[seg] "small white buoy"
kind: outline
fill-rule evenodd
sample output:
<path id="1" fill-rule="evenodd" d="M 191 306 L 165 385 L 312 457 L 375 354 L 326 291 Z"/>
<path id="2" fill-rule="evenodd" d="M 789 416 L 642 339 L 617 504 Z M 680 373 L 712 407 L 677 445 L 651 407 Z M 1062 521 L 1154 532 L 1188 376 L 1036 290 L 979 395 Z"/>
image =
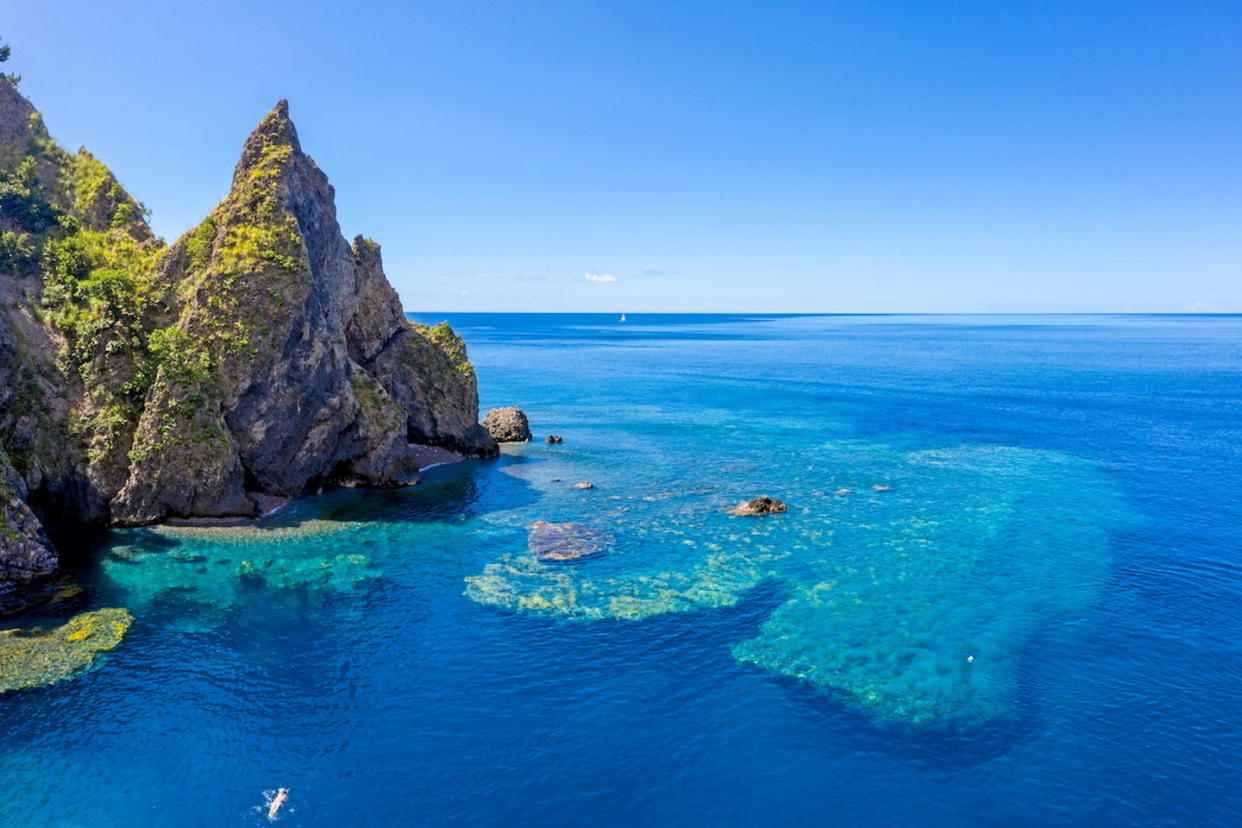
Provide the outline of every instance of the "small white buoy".
<path id="1" fill-rule="evenodd" d="M 975 656 L 971 655 L 967 657 L 967 661 L 969 662 L 973 662 Z"/>

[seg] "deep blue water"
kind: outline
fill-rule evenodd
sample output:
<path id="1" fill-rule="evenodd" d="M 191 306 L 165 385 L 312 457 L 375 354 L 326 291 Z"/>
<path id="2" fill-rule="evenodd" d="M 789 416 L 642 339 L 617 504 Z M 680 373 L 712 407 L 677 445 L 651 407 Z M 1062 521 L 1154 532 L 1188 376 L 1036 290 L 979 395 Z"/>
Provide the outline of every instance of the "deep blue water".
<path id="1" fill-rule="evenodd" d="M 0 826 L 259 825 L 263 790 L 289 785 L 293 807 L 279 822 L 291 825 L 1238 825 L 1242 793 L 1242 317 L 631 316 L 491 315 L 448 315 L 469 343 L 484 406 L 523 405 L 538 436 L 561 433 L 565 444 L 513 447 L 501 459 L 433 469 L 415 489 L 335 492 L 304 500 L 260 530 L 130 530 L 72 539 L 90 606 L 127 606 L 137 620 L 118 650 L 73 681 L 0 696 Z M 571 564 L 537 564 L 527 552 L 526 528 L 537 519 L 580 522 L 612 537 L 609 554 Z M 789 513 L 761 518 L 728 517 L 726 507 L 763 492 L 788 501 Z M 238 578 L 242 565 L 262 570 L 262 578 Z"/>

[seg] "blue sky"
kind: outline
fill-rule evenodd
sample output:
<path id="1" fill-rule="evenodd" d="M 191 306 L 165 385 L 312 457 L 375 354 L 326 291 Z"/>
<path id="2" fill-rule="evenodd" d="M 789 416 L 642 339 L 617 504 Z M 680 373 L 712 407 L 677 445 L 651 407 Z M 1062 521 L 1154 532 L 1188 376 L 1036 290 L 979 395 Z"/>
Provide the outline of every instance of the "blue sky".
<path id="1" fill-rule="evenodd" d="M 371 236 L 383 245 L 387 271 L 409 309 L 530 311 L 1115 312 L 1242 311 L 1242 4 L 1235 2 L 749 2 L 299 2 L 106 2 L 7 3 L 0 34 L 15 50 L 9 66 L 63 144 L 89 146 L 153 212 L 156 230 L 171 240 L 197 222 L 225 193 L 242 140 L 278 98 L 288 98 L 303 142 L 335 184 L 342 230 Z"/>

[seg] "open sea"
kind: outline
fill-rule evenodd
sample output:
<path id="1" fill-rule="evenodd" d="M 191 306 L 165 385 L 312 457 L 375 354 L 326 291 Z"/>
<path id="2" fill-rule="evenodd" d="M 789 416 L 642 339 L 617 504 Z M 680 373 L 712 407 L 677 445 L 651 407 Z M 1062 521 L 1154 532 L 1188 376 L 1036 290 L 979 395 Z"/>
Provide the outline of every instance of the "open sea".
<path id="1" fill-rule="evenodd" d="M 156 528 L 66 535 L 61 540 L 85 592 L 74 606 L 0 619 L 0 627 L 55 623 L 83 608 L 127 607 L 136 619 L 123 643 L 83 675 L 55 685 L 0 695 L 0 826 L 265 826 L 264 791 L 292 789 L 281 826 L 1234 826 L 1242 824 L 1242 316 L 856 316 L 630 315 L 413 314 L 421 322 L 449 321 L 466 339 L 479 379 L 482 409 L 516 403 L 528 413 L 536 439 L 493 459 L 432 468 L 418 487 L 388 491 L 340 490 L 305 498 L 253 528 Z M 541 563 L 528 551 L 527 530 L 536 520 L 582 523 L 605 553 L 568 563 Z M 727 508 L 761 493 L 786 501 L 786 514 L 730 517 Z"/>

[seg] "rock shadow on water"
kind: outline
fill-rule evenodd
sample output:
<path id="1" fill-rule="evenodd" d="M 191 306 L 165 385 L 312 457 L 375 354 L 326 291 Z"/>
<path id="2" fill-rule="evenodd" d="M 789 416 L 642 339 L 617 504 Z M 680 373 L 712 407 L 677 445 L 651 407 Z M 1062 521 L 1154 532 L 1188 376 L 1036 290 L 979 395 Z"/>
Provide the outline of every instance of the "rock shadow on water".
<path id="1" fill-rule="evenodd" d="M 497 504 L 507 506 L 516 500 L 534 501 L 537 495 L 525 482 L 497 472 L 490 466 L 527 462 L 520 458 L 499 461 L 463 463 L 431 469 L 420 486 L 393 490 L 339 489 L 297 500 L 284 510 L 246 525 L 222 527 L 155 526 L 98 533 L 91 563 L 93 579 L 109 595 L 128 607 L 158 609 L 162 615 L 173 616 L 180 610 L 178 625 L 190 630 L 217 627 L 225 617 L 257 603 L 283 606 L 289 611 L 320 609 L 340 596 L 356 596 L 375 587 L 383 576 L 374 558 L 389 555 L 400 537 L 385 527 L 407 523 L 439 524 L 466 519 Z M 500 486 L 503 492 L 487 494 L 488 486 Z"/>
<path id="2" fill-rule="evenodd" d="M 507 468 L 545 461 L 541 458 L 503 454 L 499 458 L 470 461 L 434 467 L 423 472 L 421 482 L 414 486 L 389 489 L 338 488 L 296 499 L 287 507 L 271 516 L 253 522 L 251 536 L 258 537 L 264 533 L 286 535 L 296 532 L 332 531 L 380 522 L 388 524 L 411 523 L 439 523 L 470 520 L 496 510 L 532 505 L 540 495 L 527 481 L 502 472 Z"/>
<path id="3" fill-rule="evenodd" d="M 381 520 L 387 523 L 428 523 L 459 522 L 483 517 L 493 512 L 523 508 L 535 504 L 542 495 L 526 478 L 510 473 L 514 469 L 546 463 L 545 458 L 523 454 L 503 453 L 497 458 L 434 468 L 424 473 L 422 482 L 416 486 L 400 489 L 367 491 L 364 497 L 340 497 L 334 515 L 347 520 Z"/>

